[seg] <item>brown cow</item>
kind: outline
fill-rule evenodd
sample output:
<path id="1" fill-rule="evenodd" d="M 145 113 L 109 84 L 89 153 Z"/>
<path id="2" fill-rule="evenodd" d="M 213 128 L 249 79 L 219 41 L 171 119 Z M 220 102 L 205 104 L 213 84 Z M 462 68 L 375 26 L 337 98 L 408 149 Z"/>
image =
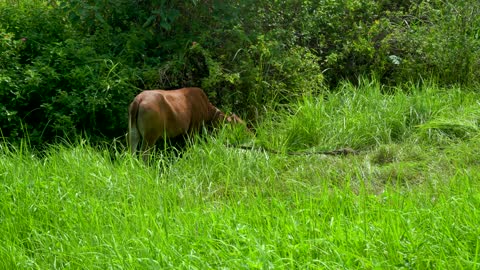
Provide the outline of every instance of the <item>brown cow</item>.
<path id="1" fill-rule="evenodd" d="M 142 138 L 141 150 L 143 154 L 143 159 L 147 160 L 149 152 L 157 140 L 162 137 L 171 138 L 181 135 L 188 134 L 199 130 L 203 124 L 216 124 L 225 121 L 245 124 L 239 117 L 234 114 L 228 117 L 216 107 L 211 104 L 203 90 L 199 88 L 183 88 L 175 90 L 146 90 L 137 95 L 129 107 L 129 141 L 132 153 L 135 154 L 139 142 Z"/>

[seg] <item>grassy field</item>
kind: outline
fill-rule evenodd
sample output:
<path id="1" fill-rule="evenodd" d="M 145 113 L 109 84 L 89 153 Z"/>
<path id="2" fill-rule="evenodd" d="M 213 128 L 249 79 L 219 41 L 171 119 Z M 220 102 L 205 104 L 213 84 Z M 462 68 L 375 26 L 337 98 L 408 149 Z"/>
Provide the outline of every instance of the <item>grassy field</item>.
<path id="1" fill-rule="evenodd" d="M 24 146 L 14 148 L 3 142 L 0 148 L 0 269 L 313 269 L 480 269 L 480 118 L 479 93 L 463 89 L 439 89 L 434 86 L 411 86 L 400 89 L 382 89 L 377 83 L 365 81 L 358 88 L 346 83 L 338 92 L 303 99 L 277 112 L 269 112 L 256 128 L 256 138 L 251 138 L 240 129 L 225 128 L 213 136 L 197 140 L 179 155 L 174 152 L 158 152 L 150 166 L 146 166 L 117 147 L 92 147 L 85 140 L 68 146 L 52 146 L 42 157 Z M 307 153 L 316 151 L 336 149 L 348 146 L 358 151 L 357 155 L 331 156 Z M 249 151 L 231 146 L 240 143 L 252 147 Z M 275 149 L 278 153 L 261 150 L 260 147 Z M 305 152 L 298 155 L 288 155 L 288 151 Z"/>

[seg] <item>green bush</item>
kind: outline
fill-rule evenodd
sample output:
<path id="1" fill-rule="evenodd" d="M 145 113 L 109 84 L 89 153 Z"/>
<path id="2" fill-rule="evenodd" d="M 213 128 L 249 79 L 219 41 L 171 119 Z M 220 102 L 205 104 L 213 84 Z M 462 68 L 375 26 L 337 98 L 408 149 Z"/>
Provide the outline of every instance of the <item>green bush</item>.
<path id="1" fill-rule="evenodd" d="M 202 81 L 202 86 L 206 89 L 215 89 L 215 93 L 210 96 L 216 96 L 219 103 L 228 105 L 237 110 L 243 107 L 247 112 L 251 112 L 260 105 L 281 102 L 287 102 L 293 98 L 300 97 L 305 94 L 310 94 L 319 90 L 323 82 L 323 76 L 316 56 L 309 49 L 298 46 L 287 48 L 277 41 L 269 40 L 264 36 L 259 36 L 255 42 L 245 48 L 240 48 L 236 53 L 230 63 L 225 62 L 220 59 L 214 59 L 205 53 L 209 70 L 209 76 Z"/>
<path id="2" fill-rule="evenodd" d="M 364 28 L 364 32 L 360 32 L 360 38 L 353 41 L 355 54 L 362 56 L 368 61 L 362 72 L 369 72 L 379 75 L 383 83 L 396 84 L 412 80 L 417 81 L 427 79 L 434 79 L 439 83 L 445 85 L 459 84 L 466 85 L 473 85 L 478 82 L 480 63 L 479 59 L 480 51 L 479 29 L 480 25 L 480 3 L 476 1 L 451 2 L 447 1 L 433 0 L 410 4 L 407 10 L 385 11 L 385 16 Z"/>
<path id="3" fill-rule="evenodd" d="M 189 86 L 201 86 L 216 105 L 227 111 L 236 111 L 250 119 L 256 117 L 263 106 L 275 107 L 279 104 L 289 103 L 304 95 L 337 88 L 338 83 L 346 79 L 355 82 L 360 75 L 376 76 L 381 83 L 392 86 L 433 77 L 439 85 L 461 84 L 474 85 L 479 83 L 479 53 L 480 2 L 472 0 L 456 3 L 438 0 L 424 1 L 376 1 L 372 0 L 310 1 L 289 0 L 285 1 L 126 1 L 74 0 L 61 2 L 41 0 L 21 0 L 0 2 L 0 128 L 4 136 L 13 140 L 29 135 L 32 142 L 36 144 L 84 132 L 92 138 L 110 138 L 123 135 L 126 131 L 127 105 L 141 89 L 171 89 Z"/>
<path id="4" fill-rule="evenodd" d="M 8 30 L 0 31 L 2 39 L 1 70 L 0 98 L 3 105 L 1 109 L 1 128 L 4 136 L 18 138 L 28 135 L 34 145 L 59 137 L 71 136 L 84 131 L 97 137 L 106 136 L 119 136 L 119 126 L 126 125 L 126 109 L 128 102 L 133 96 L 135 89 L 128 84 L 129 69 L 121 69 L 122 65 L 99 54 L 95 45 L 88 39 L 81 39 L 70 29 L 71 25 L 65 25 L 64 20 L 53 7 L 32 2 L 20 4 L 16 7 L 2 6 L 2 27 Z"/>
<path id="5" fill-rule="evenodd" d="M 18 136 L 20 131 L 20 123 L 18 120 L 18 111 L 17 104 L 21 98 L 18 94 L 21 88 L 21 86 L 18 81 L 20 77 L 20 73 L 19 52 L 25 47 L 24 40 L 15 39 L 14 34 L 8 33 L 4 30 L 0 29 L 0 89 L 3 91 L 0 91 L 0 122 L 2 135 L 7 137 Z"/>

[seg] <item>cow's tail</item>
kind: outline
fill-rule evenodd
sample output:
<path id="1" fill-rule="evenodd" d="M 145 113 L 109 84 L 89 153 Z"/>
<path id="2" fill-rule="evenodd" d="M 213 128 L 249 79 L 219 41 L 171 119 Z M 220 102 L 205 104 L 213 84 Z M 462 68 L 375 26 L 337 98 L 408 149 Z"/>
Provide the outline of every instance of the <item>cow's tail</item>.
<path id="1" fill-rule="evenodd" d="M 129 130 L 128 135 L 129 133 L 129 142 L 130 150 L 132 154 L 135 154 L 137 149 L 138 144 L 141 138 L 138 128 L 137 121 L 138 117 L 139 105 L 139 101 L 136 99 L 130 104 L 129 109 Z"/>

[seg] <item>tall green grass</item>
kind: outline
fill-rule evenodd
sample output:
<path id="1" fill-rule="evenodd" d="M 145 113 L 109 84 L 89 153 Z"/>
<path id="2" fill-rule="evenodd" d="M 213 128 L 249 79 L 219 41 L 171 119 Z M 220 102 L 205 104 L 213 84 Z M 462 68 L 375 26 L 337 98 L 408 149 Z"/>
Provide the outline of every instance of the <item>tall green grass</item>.
<path id="1" fill-rule="evenodd" d="M 119 150 L 93 147 L 86 142 L 53 146 L 42 157 L 25 147 L 14 148 L 5 143 L 0 148 L 0 269 L 7 269 L 265 269 L 320 268 L 373 269 L 475 269 L 480 267 L 480 187 L 478 119 L 476 109 L 479 94 L 458 89 L 438 89 L 434 86 L 412 88 L 389 93 L 373 82 L 366 82 L 358 87 L 347 84 L 337 93 L 316 97 L 306 97 L 286 111 L 269 114 L 259 126 L 252 150 L 232 147 L 242 132 L 225 128 L 214 136 L 197 139 L 180 154 L 159 150 L 149 166 Z M 278 154 L 255 148 L 259 145 L 273 149 L 307 151 L 348 146 L 362 151 L 357 155 L 338 157 Z"/>
<path id="2" fill-rule="evenodd" d="M 295 149 L 322 148 L 331 148 L 347 146 L 359 149 L 367 149 L 383 144 L 409 141 L 439 144 L 462 138 L 470 138 L 478 133 L 478 122 L 480 118 L 480 108 L 477 93 L 456 88 L 440 89 L 435 85 L 427 84 L 423 86 L 411 85 L 409 87 L 390 89 L 383 88 L 377 81 L 361 80 L 358 87 L 350 83 L 345 83 L 334 93 L 326 93 L 322 96 L 309 96 L 300 101 L 282 112 L 271 112 L 259 132 L 259 140 L 261 144 L 268 145 L 277 148 Z"/>

